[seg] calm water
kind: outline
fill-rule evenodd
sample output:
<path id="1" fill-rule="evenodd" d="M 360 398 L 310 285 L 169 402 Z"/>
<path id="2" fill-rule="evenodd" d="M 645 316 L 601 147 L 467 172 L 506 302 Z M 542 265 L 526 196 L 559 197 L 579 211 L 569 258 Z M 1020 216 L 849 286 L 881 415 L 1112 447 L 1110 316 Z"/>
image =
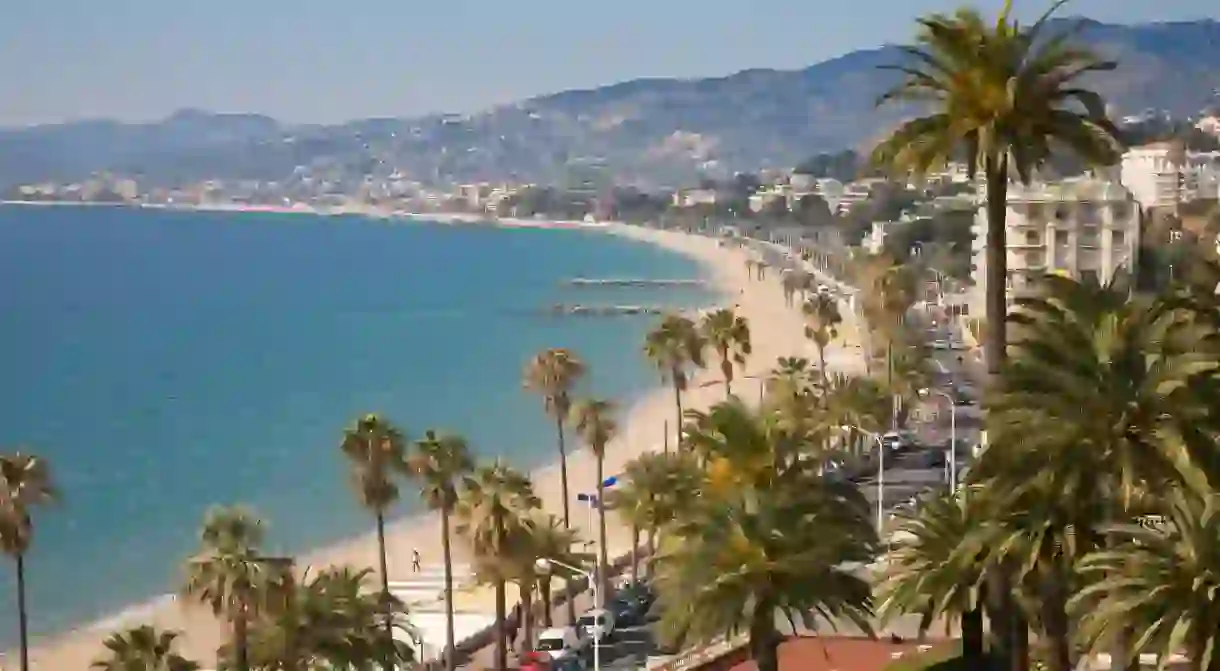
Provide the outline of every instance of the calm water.
<path id="1" fill-rule="evenodd" d="M 414 225 L 297 215 L 189 213 L 114 209 L 0 207 L 0 446 L 30 445 L 51 459 L 64 504 L 40 514 L 29 564 L 33 631 L 45 635 L 175 587 L 181 559 L 192 550 L 201 514 L 213 502 L 246 502 L 269 520 L 275 550 L 296 551 L 362 533 L 370 524 L 354 505 L 336 446 L 342 426 L 361 412 L 382 411 L 412 432 L 435 426 L 462 431 L 482 456 L 503 456 L 525 469 L 550 460 L 554 444 L 537 400 L 520 390 L 521 367 L 530 354 L 549 346 L 571 346 L 592 365 L 592 392 L 625 400 L 656 383 L 638 352 L 650 318 L 553 318 L 537 312 L 557 302 L 705 305 L 713 298 L 696 289 L 573 289 L 560 281 L 574 276 L 698 277 L 694 262 L 644 245 L 597 233 Z M 0 571 L 0 645 L 14 640 L 12 570 Z"/>

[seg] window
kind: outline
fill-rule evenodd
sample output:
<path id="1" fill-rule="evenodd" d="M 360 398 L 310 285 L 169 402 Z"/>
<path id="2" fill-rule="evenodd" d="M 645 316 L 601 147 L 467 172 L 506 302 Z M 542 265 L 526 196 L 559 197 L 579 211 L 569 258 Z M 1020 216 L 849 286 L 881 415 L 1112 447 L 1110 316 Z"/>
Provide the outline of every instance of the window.
<path id="1" fill-rule="evenodd" d="M 1038 231 L 1031 230 L 1025 232 L 1025 244 L 1030 245 L 1036 245 L 1040 244 L 1040 237 Z"/>
<path id="2" fill-rule="evenodd" d="M 1069 244 L 1070 238 L 1069 232 L 1064 230 L 1056 230 L 1054 233 L 1054 238 L 1056 246 L 1065 246 Z"/>
<path id="3" fill-rule="evenodd" d="M 1125 237 L 1123 231 L 1112 231 L 1112 242 L 1113 246 L 1123 246 L 1125 243 Z"/>
<path id="4" fill-rule="evenodd" d="M 1095 285 L 1098 284 L 1098 275 L 1096 270 L 1085 270 L 1080 272 L 1081 283 L 1086 284 L 1091 284 Z"/>
<path id="5" fill-rule="evenodd" d="M 1126 219 L 1129 215 L 1128 205 L 1125 203 L 1116 203 L 1111 207 L 1111 212 L 1114 219 L 1119 220 Z"/>
<path id="6" fill-rule="evenodd" d="M 1056 220 L 1061 221 L 1067 220 L 1068 216 L 1067 208 L 1061 205 L 1055 208 L 1055 216 Z"/>

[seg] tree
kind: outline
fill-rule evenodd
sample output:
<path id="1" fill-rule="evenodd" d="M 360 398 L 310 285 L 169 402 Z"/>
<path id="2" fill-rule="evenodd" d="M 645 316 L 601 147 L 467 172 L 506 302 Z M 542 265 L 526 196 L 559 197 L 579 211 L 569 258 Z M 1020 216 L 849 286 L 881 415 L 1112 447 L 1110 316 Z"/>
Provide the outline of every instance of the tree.
<path id="1" fill-rule="evenodd" d="M 101 671 L 196 671 L 201 668 L 198 663 L 189 660 L 174 652 L 175 642 L 180 633 L 172 631 L 160 631 L 149 625 L 143 625 L 110 635 L 103 644 L 107 651 L 106 655 L 93 662 L 89 668 Z"/>
<path id="2" fill-rule="evenodd" d="M 921 499 L 915 511 L 902 514 L 892 538 L 895 546 L 889 553 L 886 574 L 878 593 L 883 621 L 898 613 L 920 613 L 923 617 L 920 624 L 921 632 L 929 627 L 935 617 L 960 617 L 963 658 L 968 669 L 984 668 L 983 615 L 979 586 L 988 554 L 983 534 L 976 533 L 984 521 L 976 507 L 967 506 L 967 498 L 950 493 Z"/>
<path id="3" fill-rule="evenodd" d="M 1164 525 L 1121 524 L 1110 530 L 1119 541 L 1110 549 L 1091 554 L 1081 563 L 1081 573 L 1093 581 L 1073 599 L 1073 611 L 1083 616 L 1081 626 L 1087 641 L 1107 640 L 1124 627 L 1132 628 L 1138 640 L 1134 650 L 1153 650 L 1164 660 L 1184 648 L 1194 671 L 1214 671 L 1220 668 L 1220 587 L 1220 502 L 1216 495 L 1200 496 L 1180 489 L 1172 492 Z"/>
<path id="4" fill-rule="evenodd" d="M 511 556 L 510 540 L 518 529 L 524 516 L 541 505 L 528 478 L 512 468 L 497 462 L 490 466 L 478 466 L 471 475 L 465 477 L 456 512 L 458 533 L 469 541 L 475 554 L 479 572 L 494 583 L 496 607 L 496 668 L 507 669 L 507 648 L 505 624 L 507 613 L 505 584 L 510 575 L 506 562 Z"/>
<path id="5" fill-rule="evenodd" d="M 541 557 L 563 561 L 567 563 L 575 564 L 588 560 L 587 556 L 574 554 L 571 549 L 577 542 L 578 536 L 575 531 L 563 528 L 561 520 L 550 514 L 534 514 L 526 520 L 523 529 L 528 534 L 528 543 L 535 560 Z M 548 627 L 552 626 L 551 575 L 535 575 L 543 613 L 544 626 Z M 526 640 L 532 640 L 527 632 Z"/>
<path id="6" fill-rule="evenodd" d="M 556 424 L 557 442 L 560 459 L 562 510 L 565 529 L 570 529 L 570 501 L 564 428 L 571 410 L 571 395 L 575 385 L 588 373 L 585 363 L 569 350 L 561 348 L 553 348 L 541 352 L 528 362 L 524 375 L 524 388 L 540 395 L 543 399 L 544 411 L 551 415 Z M 568 598 L 567 607 L 569 620 L 574 623 L 576 619 L 574 604 Z"/>
<path id="7" fill-rule="evenodd" d="M 746 319 L 737 315 L 732 309 L 724 308 L 707 313 L 699 325 L 702 337 L 717 354 L 720 360 L 720 368 L 724 381 L 726 397 L 731 396 L 731 384 L 734 378 L 734 365 L 744 367 L 747 358 L 752 352 L 749 326 Z"/>
<path id="8" fill-rule="evenodd" d="M 281 585 L 286 591 L 279 607 L 267 609 L 250 624 L 250 655 L 253 667 L 267 671 L 295 671 L 299 669 L 370 669 L 389 659 L 398 669 L 414 661 L 414 652 L 405 642 L 384 635 L 384 621 L 388 617 L 393 631 L 415 634 L 408 622 L 406 604 L 392 595 L 387 599 L 379 589 L 369 590 L 368 583 L 375 579 L 371 569 L 356 570 L 348 567 L 327 567 L 304 582 Z"/>
<path id="9" fill-rule="evenodd" d="M 207 511 L 200 534 L 200 551 L 188 561 L 186 582 L 183 589 L 185 596 L 209 607 L 213 614 L 228 621 L 232 628 L 232 645 L 237 671 L 250 671 L 248 637 L 250 620 L 263 609 L 264 585 L 273 578 L 272 568 L 259 553 L 264 539 L 264 525 L 251 511 L 241 506 L 229 507 L 213 507 Z"/>
<path id="10" fill-rule="evenodd" d="M 673 386 L 676 411 L 676 428 L 680 431 L 683 420 L 682 395 L 688 388 L 691 368 L 701 368 L 705 365 L 703 355 L 706 343 L 697 325 L 692 320 L 677 314 L 665 316 L 659 325 L 646 335 L 644 350 L 645 355 L 658 369 L 661 373 L 663 381 L 667 381 Z"/>
<path id="11" fill-rule="evenodd" d="M 1011 17 L 1010 0 L 994 22 L 989 22 L 974 9 L 962 9 L 951 15 L 937 13 L 919 19 L 915 45 L 904 49 L 909 61 L 889 67 L 902 75 L 902 82 L 879 98 L 878 105 L 907 101 L 934 108 L 931 114 L 905 122 L 872 151 L 872 164 L 921 176 L 956 155 L 964 155 L 971 176 L 980 171 L 986 182 L 987 233 L 986 244 L 986 320 L 997 327 L 990 329 L 985 347 L 989 374 L 998 375 L 1006 346 L 1005 328 L 1007 274 L 1005 232 L 1008 181 L 1014 177 L 1028 183 L 1035 169 L 1051 157 L 1052 147 L 1066 147 L 1092 164 L 1114 164 L 1123 151 L 1116 127 L 1107 116 L 1104 101 L 1081 81 L 1091 73 L 1113 70 L 1117 64 L 1100 59 L 1075 42 L 1083 22 L 1058 34 L 1046 35 L 1052 14 L 1065 2 L 1061 0 L 1029 27 L 1021 27 Z"/>
<path id="12" fill-rule="evenodd" d="M 598 526 L 599 549 L 598 564 L 598 578 L 605 591 L 609 591 L 608 559 L 606 526 L 605 483 L 604 463 L 606 447 L 618 432 L 618 425 L 614 418 L 617 409 L 612 401 L 597 399 L 588 399 L 577 404 L 573 409 L 573 425 L 585 444 L 589 447 L 596 459 Z"/>
<path id="13" fill-rule="evenodd" d="M 729 469 L 741 475 L 730 488 L 711 487 L 667 528 L 653 582 L 658 593 L 662 638 L 707 640 L 719 635 L 748 634 L 750 653 L 761 671 L 778 670 L 778 648 L 782 638 L 775 625 L 779 613 L 810 628 L 816 627 L 815 613 L 830 619 L 849 621 L 868 633 L 873 603 L 869 583 L 853 572 L 852 565 L 871 562 L 878 545 L 864 496 L 850 483 L 837 483 L 818 475 L 816 469 L 795 466 L 781 471 L 754 467 L 787 450 L 781 443 L 758 442 L 756 434 L 739 443 L 736 434 L 725 434 L 716 441 L 718 458 L 727 461 Z"/>
<path id="14" fill-rule="evenodd" d="M 702 472 L 692 454 L 685 452 L 670 454 L 646 453 L 629 462 L 625 467 L 622 480 L 608 496 L 610 505 L 633 526 L 648 531 L 650 556 L 655 556 L 656 540 L 660 529 L 674 520 L 692 505 L 698 496 L 702 480 Z"/>
<path id="15" fill-rule="evenodd" d="M 517 583 L 520 597 L 523 639 L 529 646 L 533 641 L 533 590 L 536 585 L 539 589 L 546 625 L 550 626 L 551 597 L 550 592 L 550 575 L 537 571 L 537 559 L 551 559 L 571 565 L 578 565 L 594 560 L 592 555 L 573 553 L 572 548 L 578 537 L 574 531 L 563 529 L 561 521 L 554 516 L 537 511 L 529 511 L 521 516 L 517 524 L 512 526 L 508 540 L 509 550 L 500 557 L 501 561 L 497 562 L 507 580 Z"/>
<path id="16" fill-rule="evenodd" d="M 819 366 L 823 380 L 827 379 L 828 373 L 826 369 L 825 350 L 833 339 L 838 337 L 837 327 L 844 321 L 839 311 L 837 300 L 832 296 L 821 293 L 817 293 L 807 299 L 802 308 L 806 322 L 805 333 L 806 337 L 813 341 L 818 350 Z"/>
<path id="17" fill-rule="evenodd" d="M 406 441 L 402 432 L 390 422 L 375 414 L 367 414 L 357 420 L 352 426 L 345 430 L 340 449 L 351 465 L 353 482 L 359 503 L 375 516 L 379 556 L 379 568 L 383 597 L 388 601 L 390 596 L 385 535 L 385 513 L 398 501 L 400 494 L 397 478 L 408 473 Z M 393 636 L 388 614 L 384 624 L 387 637 Z M 388 658 L 384 664 L 385 671 L 391 671 L 391 664 Z"/>
<path id="18" fill-rule="evenodd" d="M 451 671 L 456 668 L 454 630 L 453 587 L 450 519 L 458 502 L 458 482 L 474 469 L 474 463 L 464 439 L 455 435 L 443 435 L 429 429 L 417 443 L 409 459 L 410 470 L 420 483 L 421 496 L 429 508 L 440 512 L 442 548 L 445 575 L 446 629 L 445 667 Z"/>
<path id="19" fill-rule="evenodd" d="M 32 512 L 34 508 L 52 503 L 58 499 L 58 494 L 53 483 L 48 463 L 43 458 L 19 452 L 12 454 L 0 456 L 0 539 L 4 552 L 14 559 L 16 568 L 20 656 L 20 667 L 22 671 L 29 671 L 28 615 L 26 600 L 25 571 L 25 557 L 32 544 L 34 530 Z"/>

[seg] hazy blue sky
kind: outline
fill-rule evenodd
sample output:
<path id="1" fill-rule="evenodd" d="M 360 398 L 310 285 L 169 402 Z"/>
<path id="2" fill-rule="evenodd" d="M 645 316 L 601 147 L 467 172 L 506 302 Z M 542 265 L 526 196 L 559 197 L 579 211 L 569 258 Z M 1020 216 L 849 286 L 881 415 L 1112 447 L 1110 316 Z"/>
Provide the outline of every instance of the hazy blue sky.
<path id="1" fill-rule="evenodd" d="M 516 0 L 354 0 L 5 0 L 0 25 L 0 125 L 26 124 L 84 117 L 156 118 L 182 107 L 266 113 L 288 121 L 329 122 L 367 116 L 395 116 L 437 111 L 469 111 L 535 94 L 606 84 L 637 77 L 721 75 L 749 67 L 797 68 L 859 48 L 909 39 L 916 14 L 959 6 L 961 0 L 804 0 L 797 2 L 748 2 L 741 0 Z M 1127 22 L 1220 17 L 1218 0 L 1074 0 L 1069 11 L 1106 21 Z M 1046 0 L 1017 0 L 1026 15 L 1041 12 Z M 974 4 L 993 11 L 1003 0 L 980 0 Z"/>

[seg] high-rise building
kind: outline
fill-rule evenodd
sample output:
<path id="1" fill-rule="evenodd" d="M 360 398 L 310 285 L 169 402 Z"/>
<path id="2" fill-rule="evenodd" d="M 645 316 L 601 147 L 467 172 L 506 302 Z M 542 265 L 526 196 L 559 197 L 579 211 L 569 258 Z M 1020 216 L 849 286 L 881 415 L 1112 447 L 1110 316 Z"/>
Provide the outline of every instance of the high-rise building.
<path id="1" fill-rule="evenodd" d="M 1007 287 L 1010 302 L 1036 277 L 1045 273 L 1062 274 L 1079 279 L 1110 280 L 1120 267 L 1134 272 L 1137 262 L 1142 211 L 1129 191 L 1115 181 L 1086 177 L 1048 184 L 1014 185 L 1009 188 L 1006 219 Z M 988 223 L 984 188 L 973 228 L 973 278 L 975 282 L 970 309 L 973 314 L 983 314 L 986 267 L 985 251 Z"/>

